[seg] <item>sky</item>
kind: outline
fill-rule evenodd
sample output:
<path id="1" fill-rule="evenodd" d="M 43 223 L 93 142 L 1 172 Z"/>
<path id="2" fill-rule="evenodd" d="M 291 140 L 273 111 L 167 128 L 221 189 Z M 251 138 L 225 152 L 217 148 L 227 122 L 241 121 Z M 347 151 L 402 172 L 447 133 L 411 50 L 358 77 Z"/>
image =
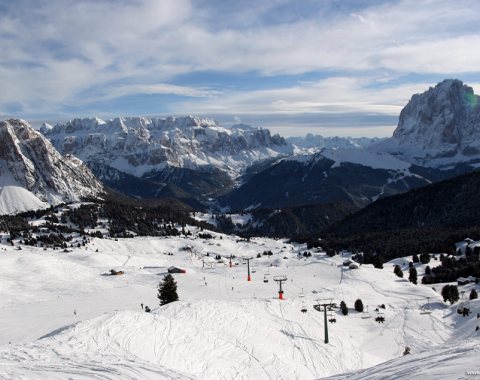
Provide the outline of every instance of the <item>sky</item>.
<path id="1" fill-rule="evenodd" d="M 390 136 L 397 123 L 400 111 L 414 93 L 422 92 L 445 78 L 458 78 L 480 93 L 480 1 L 476 0 L 241 0 L 1 0 L 0 5 L 0 117 L 20 117 L 33 123 L 62 121 L 77 117 L 91 117 L 193 115 L 213 117 L 226 126 L 241 122 L 268 128 L 285 136 L 296 136 L 308 133 L 345 136 Z"/>

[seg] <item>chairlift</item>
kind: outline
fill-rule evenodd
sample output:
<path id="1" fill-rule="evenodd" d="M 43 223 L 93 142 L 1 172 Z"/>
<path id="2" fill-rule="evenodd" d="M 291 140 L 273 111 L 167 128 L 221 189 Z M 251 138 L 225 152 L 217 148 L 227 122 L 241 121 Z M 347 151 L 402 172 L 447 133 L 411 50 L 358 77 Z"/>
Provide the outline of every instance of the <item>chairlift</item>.
<path id="1" fill-rule="evenodd" d="M 431 314 L 431 311 L 429 307 L 429 301 L 430 297 L 427 297 L 427 305 L 423 305 L 421 308 L 420 314 Z"/>
<path id="2" fill-rule="evenodd" d="M 368 306 L 367 305 L 365 309 L 367 309 L 363 311 L 361 317 L 362 319 L 366 319 L 371 318 L 371 316 L 368 310 Z"/>
<path id="3" fill-rule="evenodd" d="M 424 307 L 422 307 L 420 313 L 421 314 L 423 315 L 428 314 L 432 314 L 430 313 L 432 312 Z"/>
<path id="4" fill-rule="evenodd" d="M 376 322 L 380 323 L 384 323 L 385 321 L 384 313 L 379 312 L 376 317 L 375 320 Z"/>
<path id="5" fill-rule="evenodd" d="M 305 303 L 303 300 L 301 310 L 302 313 L 307 313 L 307 308 Z"/>
<path id="6" fill-rule="evenodd" d="M 328 318 L 329 316 L 328 321 L 331 323 L 336 323 L 336 318 L 333 313 L 333 310 L 331 306 L 330 305 L 327 309 L 328 313 Z"/>

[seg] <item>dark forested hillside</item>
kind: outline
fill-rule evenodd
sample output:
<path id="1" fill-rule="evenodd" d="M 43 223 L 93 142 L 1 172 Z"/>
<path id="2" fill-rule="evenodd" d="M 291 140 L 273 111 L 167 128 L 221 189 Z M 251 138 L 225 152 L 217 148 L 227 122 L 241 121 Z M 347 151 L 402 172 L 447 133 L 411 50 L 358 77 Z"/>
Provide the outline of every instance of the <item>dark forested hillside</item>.
<path id="1" fill-rule="evenodd" d="M 469 227 L 480 224 L 479 214 L 480 210 L 480 173 L 479 171 L 410 191 L 406 193 L 379 200 L 350 216 L 330 229 L 335 235 L 340 236 L 363 233 L 404 229 L 439 228 L 458 228 Z"/>
<path id="2" fill-rule="evenodd" d="M 411 191 L 407 193 L 380 200 L 353 214 L 325 230 L 323 235 L 324 239 L 320 244 L 325 248 L 333 251 L 343 249 L 366 252 L 367 260 L 371 262 L 373 257 L 381 255 L 384 260 L 426 252 L 437 252 L 454 253 L 454 243 L 462 240 L 467 237 L 480 240 L 480 220 L 478 216 L 480 208 L 480 171 L 468 174 Z"/>
<path id="3" fill-rule="evenodd" d="M 219 230 L 228 233 L 235 233 L 245 236 L 256 236 L 287 237 L 295 239 L 301 237 L 318 235 L 323 230 L 329 226 L 343 219 L 359 209 L 350 203 L 344 202 L 337 202 L 335 203 L 310 205 L 282 208 L 284 209 L 256 209 L 251 212 L 252 218 L 248 224 L 241 226 L 234 225 L 228 215 L 222 215 L 217 217 L 217 226 Z"/>

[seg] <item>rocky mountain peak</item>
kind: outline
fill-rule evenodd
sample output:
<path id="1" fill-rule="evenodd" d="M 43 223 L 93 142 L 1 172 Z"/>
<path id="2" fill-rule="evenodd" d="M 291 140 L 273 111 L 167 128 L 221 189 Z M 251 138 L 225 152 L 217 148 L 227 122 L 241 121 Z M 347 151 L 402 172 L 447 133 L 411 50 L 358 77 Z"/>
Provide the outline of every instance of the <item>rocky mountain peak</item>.
<path id="1" fill-rule="evenodd" d="M 53 204 L 70 201 L 75 201 L 88 197 L 96 197 L 103 191 L 103 187 L 90 171 L 78 158 L 71 156 L 62 157 L 59 153 L 43 135 L 31 127 L 27 122 L 18 119 L 0 120 L 0 205 L 3 195 L 8 194 L 9 199 L 20 193 L 19 198 L 30 197 L 33 204 L 38 205 L 42 202 Z M 24 211 L 29 208 L 27 204 L 23 202 L 19 210 L 15 210 L 15 204 L 21 201 L 17 199 L 11 199 L 8 203 L 13 209 L 4 210 L 0 208 L 0 213 L 7 212 Z M 17 189 L 21 189 L 18 194 Z"/>
<path id="2" fill-rule="evenodd" d="M 393 140 L 396 144 L 395 149 L 408 157 L 419 157 L 431 159 L 453 157 L 470 157 L 480 154 L 480 97 L 474 94 L 473 89 L 457 79 L 447 79 L 421 94 L 413 95 L 411 99 L 401 112 L 398 125 L 393 135 Z"/>

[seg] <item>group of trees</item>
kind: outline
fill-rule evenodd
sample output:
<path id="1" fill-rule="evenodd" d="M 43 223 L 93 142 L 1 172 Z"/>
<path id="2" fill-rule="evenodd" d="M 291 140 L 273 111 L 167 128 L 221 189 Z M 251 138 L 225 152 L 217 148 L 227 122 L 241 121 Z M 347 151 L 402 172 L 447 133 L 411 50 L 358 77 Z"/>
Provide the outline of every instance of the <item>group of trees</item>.
<path id="1" fill-rule="evenodd" d="M 426 276 L 422 279 L 422 283 L 427 284 L 457 281 L 456 280 L 457 278 L 462 277 L 474 276 L 475 277 L 480 278 L 480 254 L 471 252 L 473 253 L 469 253 L 464 257 L 460 257 L 441 255 L 440 256 L 441 265 L 435 267 L 430 269 L 429 273 L 425 272 Z"/>
<path id="2" fill-rule="evenodd" d="M 361 299 L 357 299 L 354 304 L 354 309 L 358 312 L 363 312 L 364 308 L 364 307 L 363 303 Z M 349 311 L 349 310 L 345 302 L 345 301 L 342 300 L 340 303 L 340 310 L 344 316 L 348 315 Z"/>
<path id="3" fill-rule="evenodd" d="M 444 302 L 449 302 L 453 304 L 459 300 L 459 295 L 458 286 L 454 285 L 445 285 L 442 289 L 441 294 L 443 298 Z M 469 295 L 469 300 L 473 300 L 478 298 L 478 294 L 476 290 L 477 289 L 472 289 Z"/>
<path id="4" fill-rule="evenodd" d="M 373 264 L 375 260 L 379 262 L 379 257 L 386 261 L 401 257 L 409 256 L 417 252 L 418 261 L 427 264 L 430 259 L 427 252 L 443 252 L 446 254 L 454 254 L 456 249 L 454 244 L 469 237 L 475 240 L 480 240 L 480 225 L 466 228 L 424 228 L 412 229 L 406 228 L 393 231 L 379 231 L 338 234 L 331 232 L 323 233 L 321 242 L 317 237 L 306 238 L 301 241 L 309 244 L 309 248 L 320 246 L 325 250 L 331 250 L 339 252 L 344 249 L 354 252 L 364 252 L 364 264 Z M 418 253 L 419 247 L 422 247 L 423 256 Z"/>
<path id="5" fill-rule="evenodd" d="M 459 296 L 458 287 L 455 285 L 445 285 L 442 289 L 441 294 L 445 303 L 446 302 L 448 301 L 452 304 L 459 300 Z"/>

